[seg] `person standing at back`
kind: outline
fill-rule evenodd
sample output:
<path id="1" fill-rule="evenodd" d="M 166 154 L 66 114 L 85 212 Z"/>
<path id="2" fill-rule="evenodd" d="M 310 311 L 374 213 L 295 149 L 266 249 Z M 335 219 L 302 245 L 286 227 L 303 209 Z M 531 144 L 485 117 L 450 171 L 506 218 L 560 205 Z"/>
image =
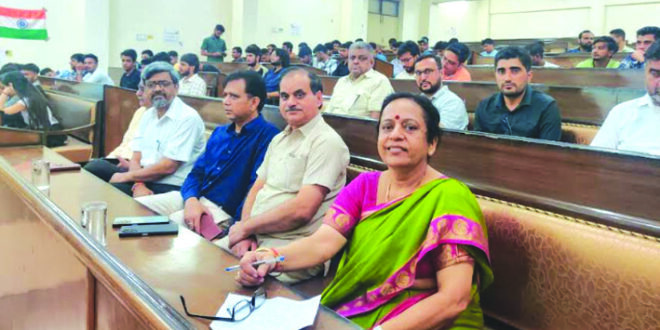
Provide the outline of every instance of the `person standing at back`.
<path id="1" fill-rule="evenodd" d="M 204 39 L 201 48 L 201 55 L 207 56 L 207 62 L 223 62 L 227 49 L 225 41 L 220 37 L 225 31 L 224 25 L 219 24 L 215 26 L 214 31 L 212 35 Z"/>

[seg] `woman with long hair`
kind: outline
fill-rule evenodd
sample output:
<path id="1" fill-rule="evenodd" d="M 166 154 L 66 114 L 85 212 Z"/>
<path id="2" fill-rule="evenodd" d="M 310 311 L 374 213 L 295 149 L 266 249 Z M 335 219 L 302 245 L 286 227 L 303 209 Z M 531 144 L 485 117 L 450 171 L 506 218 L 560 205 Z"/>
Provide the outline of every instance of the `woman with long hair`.
<path id="1" fill-rule="evenodd" d="M 32 130 L 49 131 L 63 129 L 57 118 L 53 114 L 45 97 L 18 71 L 11 71 L 0 76 L 0 81 L 4 87 L 0 96 L 0 111 L 9 115 L 21 113 L 27 128 Z M 51 147 L 63 145 L 67 136 L 48 136 L 47 142 L 47 146 Z M 15 96 L 18 97 L 18 101 L 9 106 L 6 106 L 7 100 Z"/>

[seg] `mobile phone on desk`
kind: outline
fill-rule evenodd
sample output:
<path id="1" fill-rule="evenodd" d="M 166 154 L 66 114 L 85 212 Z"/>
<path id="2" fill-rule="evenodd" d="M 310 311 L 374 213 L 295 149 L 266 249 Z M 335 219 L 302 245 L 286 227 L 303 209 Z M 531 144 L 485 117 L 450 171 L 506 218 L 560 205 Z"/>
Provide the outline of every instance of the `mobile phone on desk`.
<path id="1" fill-rule="evenodd" d="M 133 217 L 118 217 L 114 219 L 113 223 L 113 227 L 117 227 L 135 225 L 143 225 L 162 224 L 166 224 L 170 221 L 167 216 L 137 216 Z"/>
<path id="2" fill-rule="evenodd" d="M 76 163 L 66 164 L 59 164 L 55 163 L 50 165 L 50 171 L 51 173 L 55 172 L 72 171 L 77 171 L 81 169 L 81 165 Z"/>
<path id="3" fill-rule="evenodd" d="M 120 229 L 118 234 L 120 238 L 125 237 L 155 236 L 160 235 L 174 235 L 178 234 L 178 230 L 179 226 L 175 223 L 167 223 L 169 224 L 145 225 L 138 225 L 124 226 Z"/>

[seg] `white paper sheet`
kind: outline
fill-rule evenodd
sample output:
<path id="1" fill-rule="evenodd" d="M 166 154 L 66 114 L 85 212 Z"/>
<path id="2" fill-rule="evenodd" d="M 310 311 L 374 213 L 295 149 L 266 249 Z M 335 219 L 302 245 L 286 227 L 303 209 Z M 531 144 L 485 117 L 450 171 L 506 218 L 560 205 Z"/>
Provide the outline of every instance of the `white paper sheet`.
<path id="1" fill-rule="evenodd" d="M 300 301 L 280 297 L 270 298 L 243 321 L 237 322 L 213 321 L 210 328 L 216 330 L 225 329 L 243 329 L 256 330 L 260 329 L 279 330 L 297 330 L 312 325 L 318 312 L 321 297 L 320 295 L 309 299 Z M 252 297 L 229 293 L 224 303 L 217 312 L 216 316 L 221 317 L 230 317 L 226 309 L 232 307 L 238 302 L 245 299 L 249 299 Z"/>

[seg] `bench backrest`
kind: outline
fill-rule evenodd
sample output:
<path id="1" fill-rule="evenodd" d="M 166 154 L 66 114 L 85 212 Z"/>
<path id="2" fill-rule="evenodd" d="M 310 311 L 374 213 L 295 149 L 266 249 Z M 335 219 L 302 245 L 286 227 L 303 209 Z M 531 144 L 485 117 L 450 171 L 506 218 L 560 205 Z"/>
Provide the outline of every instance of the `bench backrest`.
<path id="1" fill-rule="evenodd" d="M 73 129 L 96 123 L 97 112 L 101 103 L 96 101 L 78 97 L 74 97 L 52 92 L 47 92 L 48 101 L 55 116 L 59 118 L 63 129 Z M 90 143 L 94 143 L 95 130 L 92 126 L 87 132 L 77 132 L 72 134 L 84 141 Z"/>
<path id="2" fill-rule="evenodd" d="M 562 68 L 558 69 L 544 68 L 533 67 L 532 71 L 533 75 L 532 82 L 539 84 L 564 86 L 601 87 L 620 87 L 638 89 L 643 88 L 645 76 L 643 70 L 622 70 L 600 69 L 578 69 L 574 68 L 566 69 Z M 474 82 L 495 82 L 495 72 L 493 66 L 469 66 L 468 69 Z"/>

